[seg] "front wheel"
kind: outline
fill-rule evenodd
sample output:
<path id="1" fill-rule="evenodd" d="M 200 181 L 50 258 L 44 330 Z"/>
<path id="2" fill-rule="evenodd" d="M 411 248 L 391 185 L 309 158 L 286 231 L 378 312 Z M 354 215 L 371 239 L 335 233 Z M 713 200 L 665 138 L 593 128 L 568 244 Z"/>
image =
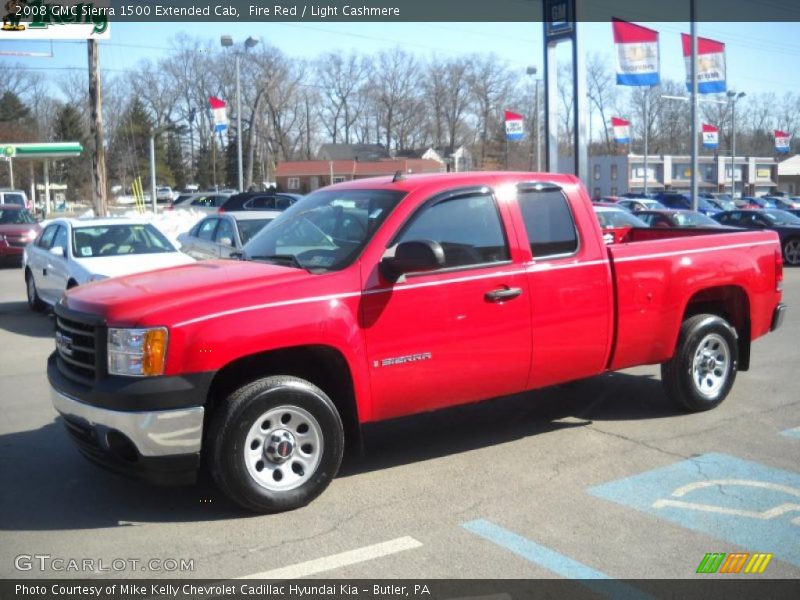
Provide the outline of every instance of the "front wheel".
<path id="1" fill-rule="evenodd" d="M 275 376 L 257 380 L 242 387 L 232 393 L 213 415 L 208 437 L 211 444 L 210 467 L 215 482 L 234 502 L 253 512 L 275 512 L 297 508 L 309 503 L 324 491 L 338 471 L 343 454 L 344 438 L 342 422 L 334 404 L 323 391 L 309 382 L 295 377 Z"/>
<path id="2" fill-rule="evenodd" d="M 670 360 L 662 364 L 661 371 L 662 383 L 669 398 L 684 408 L 694 412 L 709 410 L 719 405 L 727 396 L 735 380 L 737 371 L 738 349 L 736 332 L 727 321 L 715 315 L 701 314 L 689 318 L 682 324 L 675 354 Z"/>
<path id="3" fill-rule="evenodd" d="M 783 248 L 783 253 L 784 261 L 788 264 L 794 266 L 800 265 L 800 238 L 793 238 L 786 241 Z"/>

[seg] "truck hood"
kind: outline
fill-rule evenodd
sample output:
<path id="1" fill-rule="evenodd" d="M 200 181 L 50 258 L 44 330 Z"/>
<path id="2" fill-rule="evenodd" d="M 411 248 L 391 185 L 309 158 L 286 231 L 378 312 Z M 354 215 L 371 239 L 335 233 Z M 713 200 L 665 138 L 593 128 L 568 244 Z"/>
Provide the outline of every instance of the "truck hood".
<path id="1" fill-rule="evenodd" d="M 263 263 L 225 260 L 209 260 L 176 267 L 110 279 L 79 286 L 68 291 L 62 301 L 67 308 L 104 317 L 110 322 L 121 325 L 136 325 L 147 319 L 148 314 L 155 313 L 162 317 L 168 313 L 186 315 L 181 309 L 185 307 L 193 313 L 213 299 L 231 298 L 230 306 L 248 302 L 268 301 L 276 297 L 276 292 L 286 284 L 318 277 L 300 269 Z M 284 296 L 288 295 L 284 287 Z"/>

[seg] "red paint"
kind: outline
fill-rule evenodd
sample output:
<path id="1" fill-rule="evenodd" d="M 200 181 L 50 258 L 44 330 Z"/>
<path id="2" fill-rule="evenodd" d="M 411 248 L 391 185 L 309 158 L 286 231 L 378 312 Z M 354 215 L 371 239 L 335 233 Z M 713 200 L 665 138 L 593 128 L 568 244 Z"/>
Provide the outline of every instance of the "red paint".
<path id="1" fill-rule="evenodd" d="M 778 236 L 772 231 L 706 233 L 689 230 L 632 230 L 626 242 L 606 247 L 588 195 L 574 176 L 524 173 L 464 173 L 409 177 L 396 182 L 386 178 L 339 183 L 342 188 L 404 190 L 408 193 L 351 266 L 338 272 L 311 274 L 299 269 L 251 262 L 211 261 L 105 281 L 70 290 L 64 301 L 70 309 L 103 315 L 111 326 L 165 326 L 169 328 L 167 375 L 218 370 L 241 357 L 287 347 L 322 344 L 336 349 L 347 359 L 362 423 L 483 399 L 602 373 L 607 370 L 664 361 L 673 353 L 684 310 L 692 297 L 710 289 L 741 290 L 747 297 L 752 340 L 768 332 L 774 308 L 779 303 Z M 439 192 L 482 185 L 495 190 L 512 260 L 504 264 L 411 276 L 394 284 L 383 279 L 376 268 L 392 237 L 421 204 Z M 570 202 L 580 241 L 578 252 L 566 257 L 538 260 L 533 258 L 513 185 L 541 180 L 561 186 Z M 520 297 L 502 302 L 487 302 L 485 293 L 505 287 L 522 288 Z M 384 366 L 382 360 L 399 357 L 413 358 Z"/>

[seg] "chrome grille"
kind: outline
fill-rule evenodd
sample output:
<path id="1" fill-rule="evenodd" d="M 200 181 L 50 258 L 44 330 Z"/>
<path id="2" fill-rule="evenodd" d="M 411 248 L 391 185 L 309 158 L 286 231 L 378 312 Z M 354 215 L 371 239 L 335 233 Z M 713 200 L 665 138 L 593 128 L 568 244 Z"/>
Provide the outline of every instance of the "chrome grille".
<path id="1" fill-rule="evenodd" d="M 97 377 L 98 364 L 99 328 L 94 325 L 60 315 L 56 315 L 56 347 L 58 354 L 57 364 L 60 372 L 71 380 L 90 386 Z"/>

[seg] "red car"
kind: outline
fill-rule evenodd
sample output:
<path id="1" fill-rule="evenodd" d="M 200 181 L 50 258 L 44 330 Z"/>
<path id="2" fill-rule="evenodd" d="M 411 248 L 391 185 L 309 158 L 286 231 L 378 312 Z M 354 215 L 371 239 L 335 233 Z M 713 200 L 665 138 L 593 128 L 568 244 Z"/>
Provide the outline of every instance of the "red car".
<path id="1" fill-rule="evenodd" d="M 645 210 L 637 212 L 635 215 L 645 222 L 651 227 L 662 228 L 715 228 L 726 227 L 719 222 L 708 216 L 698 212 L 688 210 L 670 209 L 665 209 L 661 210 Z"/>
<path id="2" fill-rule="evenodd" d="M 21 206 L 14 204 L 0 204 L 0 260 L 6 261 L 11 260 L 20 261 L 22 257 L 25 246 L 35 240 L 41 231 L 41 227 L 27 210 Z"/>
<path id="3" fill-rule="evenodd" d="M 622 243 L 626 241 L 631 230 L 636 227 L 645 228 L 650 226 L 627 210 L 608 203 L 595 203 L 593 207 L 596 217 L 602 230 L 604 244 Z"/>
<path id="4" fill-rule="evenodd" d="M 633 228 L 626 243 L 606 247 L 586 189 L 574 176 L 548 173 L 477 172 L 403 176 L 351 181 L 318 189 L 287 209 L 245 245 L 243 260 L 211 260 L 180 267 L 105 280 L 68 290 L 56 307 L 56 347 L 47 367 L 53 402 L 76 443 L 89 459 L 115 470 L 167 483 L 192 481 L 202 457 L 220 488 L 241 506 L 254 511 L 278 511 L 304 506 L 322 493 L 338 471 L 345 443 L 358 443 L 361 424 L 517 393 L 638 365 L 661 364 L 666 395 L 689 412 L 712 409 L 726 399 L 738 372 L 749 369 L 750 343 L 780 326 L 786 310 L 781 301 L 783 266 L 776 232 L 715 230 L 701 236 L 690 230 Z"/>

